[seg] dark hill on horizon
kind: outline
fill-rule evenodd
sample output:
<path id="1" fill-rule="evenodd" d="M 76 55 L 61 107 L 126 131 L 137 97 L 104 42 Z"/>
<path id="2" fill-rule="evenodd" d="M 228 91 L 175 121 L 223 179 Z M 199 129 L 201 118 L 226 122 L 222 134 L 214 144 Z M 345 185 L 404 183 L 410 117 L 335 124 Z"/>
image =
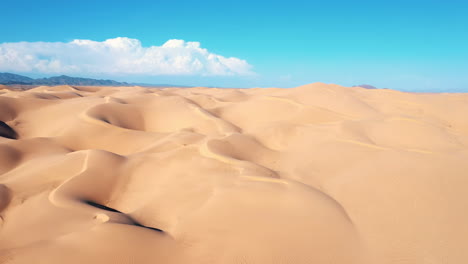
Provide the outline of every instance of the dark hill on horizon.
<path id="1" fill-rule="evenodd" d="M 187 88 L 192 86 L 179 85 L 167 84 L 156 84 L 134 83 L 120 82 L 112 80 L 104 79 L 97 79 L 77 77 L 73 77 L 65 75 L 56 76 L 44 78 L 38 78 L 34 79 L 29 77 L 17 74 L 9 73 L 0 73 L 0 85 L 8 85 L 20 89 L 28 89 L 32 88 L 36 86 L 44 85 L 49 86 L 64 85 L 87 86 L 134 86 L 157 87 L 183 87 Z M 369 84 L 353 85 L 352 87 L 361 87 L 367 89 L 380 89 Z"/>
<path id="2" fill-rule="evenodd" d="M 191 87 L 189 86 L 180 85 L 164 84 L 152 84 L 134 83 L 120 82 L 112 80 L 96 79 L 89 78 L 73 77 L 64 75 L 45 78 L 39 78 L 35 79 L 21 75 L 10 73 L 0 73 L 0 85 L 6 85 L 15 86 L 22 89 L 27 89 L 31 88 L 35 86 L 45 85 L 49 86 L 62 85 L 89 86 L 134 86 L 157 87 Z"/>
<path id="3" fill-rule="evenodd" d="M 25 76 L 9 73 L 0 73 L 0 84 L 6 84 L 4 85 L 13 84 L 33 84 L 31 83 L 35 80 L 33 79 Z"/>
<path id="4" fill-rule="evenodd" d="M 367 84 L 363 84 L 359 85 L 355 85 L 352 87 L 359 87 L 367 89 L 378 89 L 377 87 Z"/>
<path id="5" fill-rule="evenodd" d="M 130 85 L 129 83 L 123 82 L 119 82 L 111 80 L 101 80 L 88 78 L 72 77 L 64 75 L 51 77 L 47 78 L 41 78 L 35 79 L 20 75 L 16 74 L 8 73 L 0 73 L 0 84 L 9 85 L 73 85 L 106 86 L 121 86 Z"/>

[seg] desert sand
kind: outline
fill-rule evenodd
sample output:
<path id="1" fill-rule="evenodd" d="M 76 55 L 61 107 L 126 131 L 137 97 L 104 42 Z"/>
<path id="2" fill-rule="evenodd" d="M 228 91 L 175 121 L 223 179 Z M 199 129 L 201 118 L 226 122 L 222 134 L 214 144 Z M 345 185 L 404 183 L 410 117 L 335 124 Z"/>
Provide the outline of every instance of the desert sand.
<path id="1" fill-rule="evenodd" d="M 26 91 L 13 91 L 0 86 L 0 263 L 43 264 L 73 263 L 120 264 L 152 263 L 171 264 L 205 263 L 242 264 L 468 264 L 468 94 L 421 94 L 316 83 L 290 89 L 145 88 L 139 87 L 39 87 Z"/>

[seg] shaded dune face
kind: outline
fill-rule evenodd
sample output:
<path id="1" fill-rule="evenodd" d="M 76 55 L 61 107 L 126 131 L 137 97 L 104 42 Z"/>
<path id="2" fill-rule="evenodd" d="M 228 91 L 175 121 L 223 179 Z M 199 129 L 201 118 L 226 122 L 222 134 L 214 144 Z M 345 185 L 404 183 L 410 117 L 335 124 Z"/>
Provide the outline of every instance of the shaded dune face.
<path id="1" fill-rule="evenodd" d="M 2 90 L 0 98 L 0 263 L 166 263 L 287 264 L 291 263 L 372 264 L 468 263 L 466 244 L 468 218 L 466 198 L 468 162 L 468 94 L 412 94 L 393 91 L 343 87 L 319 83 L 290 89 L 253 89 L 179 88 L 153 89 L 137 87 L 39 87 L 23 92 Z"/>
<path id="2" fill-rule="evenodd" d="M 106 104 L 97 105 L 89 109 L 86 113 L 87 116 L 111 125 L 126 129 L 140 130 L 144 130 L 144 123 L 140 112 L 135 106 L 116 103 L 108 103 Z"/>
<path id="3" fill-rule="evenodd" d="M 11 139 L 17 139 L 17 134 L 12 128 L 2 121 L 0 121 L 0 137 L 3 137 Z"/>

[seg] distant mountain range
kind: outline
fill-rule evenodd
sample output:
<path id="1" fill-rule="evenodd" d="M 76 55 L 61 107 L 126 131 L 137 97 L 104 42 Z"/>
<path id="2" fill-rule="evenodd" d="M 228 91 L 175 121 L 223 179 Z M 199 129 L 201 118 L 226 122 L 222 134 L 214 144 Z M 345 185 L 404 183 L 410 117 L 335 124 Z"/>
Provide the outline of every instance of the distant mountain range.
<path id="1" fill-rule="evenodd" d="M 90 86 L 136 86 L 159 87 L 191 87 L 189 86 L 178 85 L 164 84 L 153 84 L 135 83 L 119 82 L 112 80 L 107 80 L 87 78 L 73 77 L 68 76 L 64 75 L 51 77 L 47 78 L 39 78 L 35 79 L 28 77 L 16 74 L 8 73 L 0 73 L 0 85 L 9 85 L 21 87 L 26 87 L 25 89 L 31 88 L 31 86 L 48 85 L 46 86 L 63 85 Z"/>
<path id="2" fill-rule="evenodd" d="M 359 87 L 367 89 L 378 89 L 377 87 L 367 84 L 363 84 L 359 85 L 355 85 L 352 87 Z"/>
<path id="3" fill-rule="evenodd" d="M 65 85 L 88 86 L 131 86 L 136 85 L 140 86 L 157 87 L 189 87 L 191 86 L 186 86 L 163 84 L 147 84 L 135 83 L 119 82 L 112 80 L 107 80 L 87 78 L 73 77 L 68 76 L 64 75 L 51 77 L 47 78 L 39 78 L 35 79 L 28 77 L 16 74 L 8 73 L 0 73 L 0 85 L 9 85 L 24 86 L 28 87 L 31 86 L 46 85 L 50 86 L 59 85 Z M 353 87 L 360 87 L 368 89 L 379 89 L 369 84 L 354 85 Z"/>
<path id="4" fill-rule="evenodd" d="M 46 78 L 41 78 L 35 79 L 20 75 L 16 74 L 8 73 L 0 73 L 0 84 L 9 85 L 73 85 L 96 86 L 126 86 L 131 84 L 124 82 L 119 82 L 111 80 L 102 80 L 87 78 L 72 77 L 64 75 Z"/>

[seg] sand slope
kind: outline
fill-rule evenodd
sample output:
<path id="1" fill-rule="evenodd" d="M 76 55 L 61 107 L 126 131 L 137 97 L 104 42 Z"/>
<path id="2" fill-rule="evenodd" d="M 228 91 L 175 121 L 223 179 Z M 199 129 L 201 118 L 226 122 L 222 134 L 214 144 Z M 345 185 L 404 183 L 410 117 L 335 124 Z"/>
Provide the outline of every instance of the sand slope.
<path id="1" fill-rule="evenodd" d="M 248 89 L 180 88 L 152 89 L 137 87 L 38 87 L 25 92 L 2 89 L 0 93 L 0 237 L 0 263 L 100 263 L 137 263 L 310 264 L 367 263 L 371 264 L 468 263 L 468 94 L 413 94 L 387 90 L 372 90 L 317 83 L 291 89 Z"/>

